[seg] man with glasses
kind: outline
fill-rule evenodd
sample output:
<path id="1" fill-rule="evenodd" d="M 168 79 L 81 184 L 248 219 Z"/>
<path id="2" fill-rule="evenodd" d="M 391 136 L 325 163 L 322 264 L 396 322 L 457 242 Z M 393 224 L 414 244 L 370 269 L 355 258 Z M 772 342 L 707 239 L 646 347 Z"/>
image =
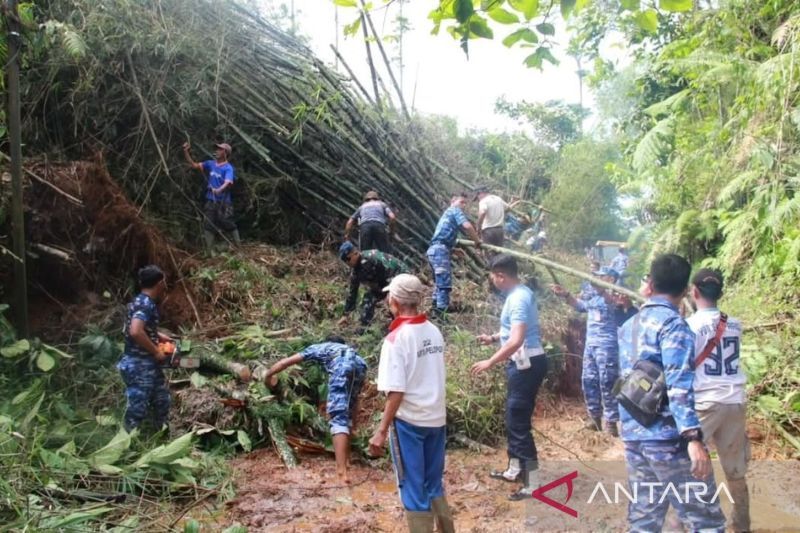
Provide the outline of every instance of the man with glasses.
<path id="1" fill-rule="evenodd" d="M 141 291 L 128 306 L 124 329 L 125 346 L 122 357 L 117 366 L 126 387 L 127 408 L 124 417 L 124 427 L 129 432 L 139 427 L 151 416 L 154 428 L 159 431 L 167 423 L 170 404 L 170 394 L 161 367 L 170 356 L 161 350 L 159 343 L 172 342 L 168 336 L 158 331 L 159 315 L 157 304 L 167 292 L 166 278 L 164 273 L 157 265 L 148 265 L 138 270 L 138 281 Z"/>

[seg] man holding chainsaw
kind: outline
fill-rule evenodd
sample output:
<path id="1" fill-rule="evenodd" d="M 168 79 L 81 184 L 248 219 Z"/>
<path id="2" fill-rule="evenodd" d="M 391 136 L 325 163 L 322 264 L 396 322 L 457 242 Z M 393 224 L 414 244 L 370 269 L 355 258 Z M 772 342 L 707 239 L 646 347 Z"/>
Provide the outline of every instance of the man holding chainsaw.
<path id="1" fill-rule="evenodd" d="M 123 330 L 125 342 L 124 352 L 117 366 L 126 387 L 127 408 L 124 417 L 124 427 L 129 432 L 138 427 L 152 414 L 154 429 L 159 430 L 167 423 L 171 399 L 161 367 L 171 357 L 166 346 L 174 346 L 168 336 L 158 331 L 159 315 L 157 304 L 167 292 L 166 278 L 164 273 L 157 265 L 148 265 L 138 270 L 138 281 L 141 291 L 127 307 L 127 314 Z"/>

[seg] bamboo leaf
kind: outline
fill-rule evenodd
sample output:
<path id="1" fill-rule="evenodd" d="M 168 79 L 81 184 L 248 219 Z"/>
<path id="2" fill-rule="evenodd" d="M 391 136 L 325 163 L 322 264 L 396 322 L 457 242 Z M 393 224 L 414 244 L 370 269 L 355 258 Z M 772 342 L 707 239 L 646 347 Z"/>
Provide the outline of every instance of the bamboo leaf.
<path id="1" fill-rule="evenodd" d="M 10 358 L 15 358 L 20 356 L 26 353 L 30 350 L 30 342 L 26 339 L 22 339 L 17 341 L 10 345 L 0 348 L 0 353 L 3 357 Z"/>

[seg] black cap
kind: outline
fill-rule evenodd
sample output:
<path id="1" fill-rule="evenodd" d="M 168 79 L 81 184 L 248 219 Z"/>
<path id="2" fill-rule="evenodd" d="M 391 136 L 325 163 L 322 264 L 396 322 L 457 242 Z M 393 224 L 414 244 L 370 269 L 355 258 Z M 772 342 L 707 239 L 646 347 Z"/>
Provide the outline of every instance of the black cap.
<path id="1" fill-rule="evenodd" d="M 704 297 L 716 300 L 722 295 L 723 284 L 723 275 L 718 271 L 713 269 L 703 268 L 696 272 L 692 279 L 692 283 L 701 293 Z"/>

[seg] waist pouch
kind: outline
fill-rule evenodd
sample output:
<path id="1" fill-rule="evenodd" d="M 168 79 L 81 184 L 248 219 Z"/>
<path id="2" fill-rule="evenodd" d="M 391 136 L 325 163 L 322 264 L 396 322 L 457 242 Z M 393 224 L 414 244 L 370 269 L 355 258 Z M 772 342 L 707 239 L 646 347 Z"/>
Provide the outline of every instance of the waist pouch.
<path id="1" fill-rule="evenodd" d="M 614 389 L 614 394 L 617 400 L 638 423 L 645 427 L 652 426 L 658 419 L 663 408 L 667 402 L 665 377 L 661 366 L 650 361 L 640 359 L 635 362 L 630 373 L 616 382 Z"/>
<path id="2" fill-rule="evenodd" d="M 617 381 L 612 392 L 617 400 L 638 423 L 645 427 L 650 427 L 657 421 L 663 408 L 667 404 L 666 385 L 663 366 L 648 360 L 639 358 L 634 362 L 631 371 Z M 634 356 L 639 357 L 638 350 L 638 338 L 641 315 L 641 310 L 634 318 L 632 329 L 632 344 Z"/>

